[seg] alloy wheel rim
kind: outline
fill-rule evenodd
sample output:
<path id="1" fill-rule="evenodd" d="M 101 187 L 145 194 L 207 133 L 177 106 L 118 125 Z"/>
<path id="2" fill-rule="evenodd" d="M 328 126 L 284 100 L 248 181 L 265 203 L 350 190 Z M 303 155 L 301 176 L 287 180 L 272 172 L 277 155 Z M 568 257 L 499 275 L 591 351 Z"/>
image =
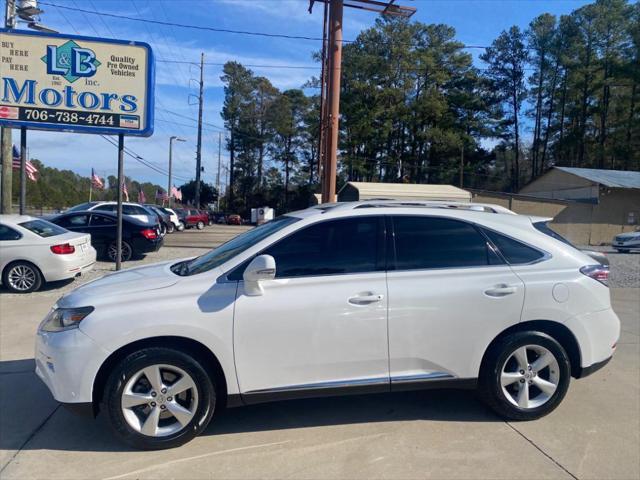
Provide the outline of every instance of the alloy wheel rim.
<path id="1" fill-rule="evenodd" d="M 12 268 L 8 275 L 8 284 L 14 289 L 20 291 L 26 291 L 33 287 L 36 282 L 36 274 L 33 269 L 25 265 L 19 265 Z"/>
<path id="2" fill-rule="evenodd" d="M 560 379 L 560 371 L 558 361 L 551 351 L 541 345 L 526 345 L 517 348 L 508 356 L 500 371 L 500 385 L 505 398 L 513 405 L 524 410 L 540 407 L 549 401 L 557 390 Z"/>
<path id="3" fill-rule="evenodd" d="M 177 433 L 186 427 L 192 420 L 198 407 L 199 401 L 196 384 L 189 374 L 176 366 L 164 364 L 157 364 L 143 368 L 133 375 L 126 384 L 121 395 L 121 409 L 126 422 L 132 429 L 141 434 L 152 437 L 164 437 Z"/>
<path id="4" fill-rule="evenodd" d="M 122 242 L 122 250 L 121 261 L 125 261 L 129 259 L 131 255 L 130 247 L 126 242 Z M 114 243 L 109 246 L 108 252 L 109 258 L 113 261 L 115 261 L 117 257 L 117 247 Z"/>

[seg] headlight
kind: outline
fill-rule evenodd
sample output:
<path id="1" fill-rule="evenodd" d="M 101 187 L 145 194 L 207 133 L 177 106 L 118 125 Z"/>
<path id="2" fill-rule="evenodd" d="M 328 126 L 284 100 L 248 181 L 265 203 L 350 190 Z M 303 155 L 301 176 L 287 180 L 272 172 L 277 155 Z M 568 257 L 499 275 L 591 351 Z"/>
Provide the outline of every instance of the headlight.
<path id="1" fill-rule="evenodd" d="M 39 328 L 41 331 L 50 332 L 57 332 L 77 328 L 82 320 L 94 310 L 94 307 L 88 306 L 89 307 L 69 308 L 53 308 L 42 322 Z"/>

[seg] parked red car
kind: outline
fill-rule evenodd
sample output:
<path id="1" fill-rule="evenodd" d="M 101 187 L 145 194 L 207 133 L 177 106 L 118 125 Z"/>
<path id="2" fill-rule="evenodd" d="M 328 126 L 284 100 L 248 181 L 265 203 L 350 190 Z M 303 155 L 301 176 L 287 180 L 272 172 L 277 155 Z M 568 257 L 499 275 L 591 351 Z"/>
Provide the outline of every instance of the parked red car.
<path id="1" fill-rule="evenodd" d="M 185 209 L 185 227 L 188 228 L 196 227 L 198 230 L 202 230 L 209 222 L 209 217 L 207 213 L 199 210 L 193 209 Z"/>
<path id="2" fill-rule="evenodd" d="M 236 214 L 232 214 L 227 216 L 227 224 L 232 225 L 242 225 L 242 220 L 240 216 Z"/>

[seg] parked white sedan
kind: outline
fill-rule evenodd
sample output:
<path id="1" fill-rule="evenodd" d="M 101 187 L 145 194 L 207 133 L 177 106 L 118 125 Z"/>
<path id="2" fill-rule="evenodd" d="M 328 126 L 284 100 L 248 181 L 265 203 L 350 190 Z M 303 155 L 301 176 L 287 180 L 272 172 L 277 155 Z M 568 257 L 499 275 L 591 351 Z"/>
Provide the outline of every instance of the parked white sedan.
<path id="1" fill-rule="evenodd" d="M 630 251 L 640 251 L 640 230 L 638 231 L 625 233 L 617 235 L 613 240 L 612 245 L 618 252 L 622 253 L 626 253 Z"/>
<path id="2" fill-rule="evenodd" d="M 44 282 L 58 281 L 75 277 L 93 268 L 96 260 L 96 250 L 91 246 L 90 235 L 71 232 L 59 226 L 44 220 L 29 216 L 11 215 L 0 215 L 0 267 L 2 283 L 8 290 L 18 293 L 28 293 L 39 289 Z"/>

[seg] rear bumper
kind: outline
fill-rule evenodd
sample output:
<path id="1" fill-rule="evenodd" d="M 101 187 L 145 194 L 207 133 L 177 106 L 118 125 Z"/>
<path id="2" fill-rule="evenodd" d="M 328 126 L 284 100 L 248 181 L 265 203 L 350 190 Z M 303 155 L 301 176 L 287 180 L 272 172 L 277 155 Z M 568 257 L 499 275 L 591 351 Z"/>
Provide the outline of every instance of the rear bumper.
<path id="1" fill-rule="evenodd" d="M 135 254 L 157 252 L 162 246 L 164 241 L 164 237 L 160 237 L 155 240 L 149 240 L 142 238 L 136 238 L 132 240 L 132 244 L 133 250 Z"/>
<path id="2" fill-rule="evenodd" d="M 96 260 L 97 252 L 92 246 L 88 246 L 90 250 L 80 257 L 72 256 L 59 255 L 57 268 L 52 268 L 42 272 L 45 279 L 48 282 L 64 280 L 81 275 L 93 269 Z"/>
<path id="3" fill-rule="evenodd" d="M 578 342 L 581 356 L 580 369 L 588 371 L 597 371 L 596 366 L 609 360 L 614 353 L 620 334 L 620 322 L 614 311 L 610 308 L 607 309 L 575 316 L 564 323 L 571 331 Z"/>
<path id="4" fill-rule="evenodd" d="M 604 360 L 593 364 L 587 367 L 581 367 L 578 372 L 575 378 L 583 378 L 588 376 L 596 372 L 601 369 L 605 366 L 611 361 L 612 357 L 610 357 Z"/>

